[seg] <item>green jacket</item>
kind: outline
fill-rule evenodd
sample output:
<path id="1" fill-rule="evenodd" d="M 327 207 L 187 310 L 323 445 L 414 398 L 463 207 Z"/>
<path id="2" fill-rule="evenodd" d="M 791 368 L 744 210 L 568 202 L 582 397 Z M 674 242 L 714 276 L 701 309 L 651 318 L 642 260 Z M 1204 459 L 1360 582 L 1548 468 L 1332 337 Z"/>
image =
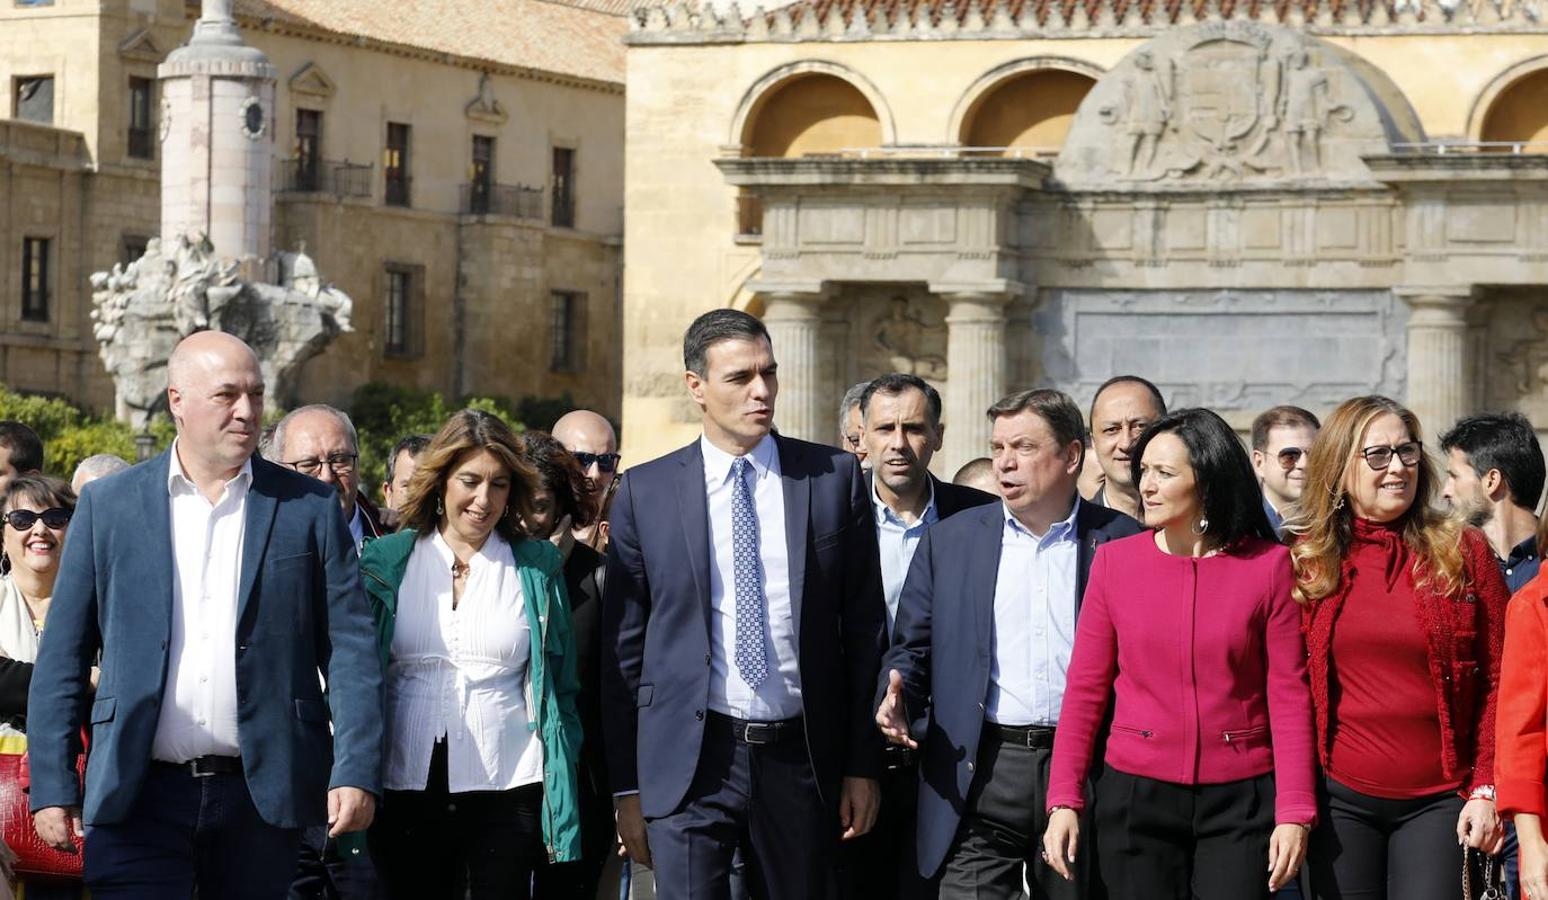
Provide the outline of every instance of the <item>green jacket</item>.
<path id="1" fill-rule="evenodd" d="M 580 690 L 577 668 L 577 653 L 563 571 L 563 561 L 557 549 L 547 541 L 522 540 L 512 545 L 525 600 L 525 609 L 535 648 L 541 646 L 543 653 L 532 653 L 528 672 L 533 703 L 529 710 L 529 729 L 540 732 L 543 748 L 543 835 L 550 862 L 577 861 L 581 855 L 577 769 L 582 730 L 576 701 Z M 388 672 L 397 606 L 397 595 L 417 538 L 415 531 L 407 529 L 367 544 L 361 554 L 361 577 L 376 620 L 380 655 L 384 673 Z"/>

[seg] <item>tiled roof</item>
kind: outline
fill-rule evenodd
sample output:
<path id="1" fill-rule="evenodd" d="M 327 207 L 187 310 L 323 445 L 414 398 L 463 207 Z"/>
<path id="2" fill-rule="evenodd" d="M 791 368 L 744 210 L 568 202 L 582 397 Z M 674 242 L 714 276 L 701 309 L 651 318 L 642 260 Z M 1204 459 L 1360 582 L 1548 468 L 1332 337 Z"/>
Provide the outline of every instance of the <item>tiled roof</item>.
<path id="1" fill-rule="evenodd" d="M 624 77 L 624 48 L 622 39 L 627 30 L 628 0 L 483 0 L 475 4 L 442 0 L 235 0 L 235 12 L 244 19 L 368 39 L 545 72 L 621 84 Z"/>
<path id="2" fill-rule="evenodd" d="M 1257 19 L 1269 13 L 1282 20 L 1299 11 L 1306 20 L 1315 20 L 1320 13 L 1330 13 L 1334 19 L 1352 17 L 1367 21 L 1379 6 L 1394 17 L 1405 4 L 1391 0 L 1003 0 L 999 4 L 972 0 L 802 0 L 786 7 L 794 25 L 799 26 L 803 16 L 814 15 L 821 24 L 837 13 L 847 24 L 860 12 L 872 26 L 897 22 L 900 15 L 917 24 L 924 16 L 935 26 L 949 20 L 964 26 L 976 9 L 987 21 L 1001 5 L 1012 20 L 1023 21 L 1024 14 L 1039 25 L 1071 21 L 1080 5 L 1088 21 L 1095 22 L 1107 10 L 1118 22 L 1133 14 L 1146 24 L 1175 24 L 1186 17 L 1202 20 L 1211 17 Z"/>

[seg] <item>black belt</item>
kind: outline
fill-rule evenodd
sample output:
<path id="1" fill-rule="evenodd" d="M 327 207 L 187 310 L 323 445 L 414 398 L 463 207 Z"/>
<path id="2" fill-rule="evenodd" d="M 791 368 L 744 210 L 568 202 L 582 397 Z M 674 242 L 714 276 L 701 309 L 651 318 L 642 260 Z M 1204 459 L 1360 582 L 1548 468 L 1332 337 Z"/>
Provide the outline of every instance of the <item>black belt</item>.
<path id="1" fill-rule="evenodd" d="M 1031 749 L 1053 749 L 1056 728 L 1047 726 L 1006 726 L 993 723 L 987 723 L 1002 742 Z"/>
<path id="2" fill-rule="evenodd" d="M 762 745 L 773 744 L 797 738 L 804 734 L 803 720 L 799 717 L 776 721 L 752 721 L 740 719 L 711 711 L 709 715 L 711 721 L 729 727 L 735 740 L 751 745 Z"/>
<path id="3" fill-rule="evenodd" d="M 243 774 L 243 768 L 241 757 L 207 755 L 183 762 L 175 763 L 158 760 L 154 761 L 157 766 L 168 768 L 195 778 L 201 778 L 216 775 Z"/>
<path id="4" fill-rule="evenodd" d="M 913 768 L 917 762 L 915 750 L 906 746 L 888 743 L 884 748 L 884 766 L 887 771 L 893 771 Z"/>

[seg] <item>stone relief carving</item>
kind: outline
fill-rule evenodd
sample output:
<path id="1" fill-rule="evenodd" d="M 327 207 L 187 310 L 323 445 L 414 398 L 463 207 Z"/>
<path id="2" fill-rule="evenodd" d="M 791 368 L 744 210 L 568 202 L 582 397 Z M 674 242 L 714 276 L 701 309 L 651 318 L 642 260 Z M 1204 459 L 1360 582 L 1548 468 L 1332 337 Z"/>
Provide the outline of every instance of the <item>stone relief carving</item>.
<path id="1" fill-rule="evenodd" d="M 1056 178 L 1074 184 L 1109 181 L 1114 178 L 1163 186 L 1217 185 L 1222 182 L 1297 179 L 1369 179 L 1359 155 L 1388 148 L 1385 118 L 1357 71 L 1345 65 L 1334 47 L 1292 29 L 1233 20 L 1172 29 L 1133 52 L 1098 83 L 1082 105 L 1055 168 Z"/>
<path id="2" fill-rule="evenodd" d="M 504 107 L 494 95 L 493 84 L 490 73 L 481 73 L 476 96 L 465 106 L 465 114 L 470 118 L 502 125 L 509 117 Z"/>
<path id="3" fill-rule="evenodd" d="M 945 352 L 947 331 L 944 321 L 925 310 L 922 303 L 903 296 L 893 296 L 888 301 L 887 311 L 876 319 L 869 330 L 871 347 L 867 348 L 874 364 L 867 368 L 912 374 L 929 381 L 944 381 L 948 374 Z"/>
<path id="4" fill-rule="evenodd" d="M 279 254 L 280 284 L 245 283 L 238 278 L 236 261 L 218 257 L 206 236 L 180 237 L 171 248 L 152 238 L 140 260 L 92 275 L 94 336 L 100 346 L 99 355 L 115 383 L 117 415 L 137 429 L 144 428 L 151 415 L 165 408 L 166 361 L 181 338 L 199 330 L 219 330 L 241 337 L 257 352 L 272 402 L 279 403 L 291 393 L 301 366 L 341 333 L 351 331 L 352 301 L 346 294 L 322 282 L 311 259 L 304 252 Z"/>
<path id="5" fill-rule="evenodd" d="M 1548 309 L 1503 303 L 1497 306 L 1493 329 L 1496 345 L 1505 347 L 1493 355 L 1497 365 L 1485 368 L 1491 375 L 1491 405 L 1515 405 L 1518 401 L 1535 412 L 1548 409 Z"/>

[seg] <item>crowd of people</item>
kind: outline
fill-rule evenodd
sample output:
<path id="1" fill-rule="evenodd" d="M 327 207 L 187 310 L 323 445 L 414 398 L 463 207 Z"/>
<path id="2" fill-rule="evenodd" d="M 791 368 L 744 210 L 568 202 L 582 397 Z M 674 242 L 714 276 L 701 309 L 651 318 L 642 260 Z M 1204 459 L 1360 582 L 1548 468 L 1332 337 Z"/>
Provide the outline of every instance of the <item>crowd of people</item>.
<path id="1" fill-rule="evenodd" d="M 24 423 L 0 422 L 0 751 L 25 746 L 36 837 L 81 859 L 77 876 L 24 875 L 27 898 L 323 898 L 943 898 L 1451 900 L 1498 867 L 1512 896 L 1548 900 L 1548 582 L 1537 575 L 1548 527 L 1537 515 L 1546 465 L 1531 423 L 1513 413 L 1457 421 L 1430 447 L 1413 412 L 1380 395 L 1346 399 L 1325 421 L 1292 405 L 1263 411 L 1246 441 L 1209 409 L 1168 410 L 1160 390 L 1138 374 L 1112 377 L 1084 410 L 1057 389 L 1020 390 L 992 405 L 989 452 L 944 481 L 930 472 L 945 431 L 937 389 L 913 374 L 889 373 L 844 394 L 833 448 L 777 433 L 778 351 L 755 317 L 716 309 L 684 333 L 685 388 L 700 413 L 703 435 L 681 450 L 622 469 L 616 434 L 604 416 L 578 409 L 542 434 L 472 409 L 454 414 L 436 434 L 403 436 L 373 504 L 349 415 L 328 405 L 305 405 L 264 430 L 262 371 L 237 338 L 207 331 L 183 340 L 167 366 L 175 443 L 144 464 L 94 456 L 66 483 L 43 474 L 43 445 Z"/>

